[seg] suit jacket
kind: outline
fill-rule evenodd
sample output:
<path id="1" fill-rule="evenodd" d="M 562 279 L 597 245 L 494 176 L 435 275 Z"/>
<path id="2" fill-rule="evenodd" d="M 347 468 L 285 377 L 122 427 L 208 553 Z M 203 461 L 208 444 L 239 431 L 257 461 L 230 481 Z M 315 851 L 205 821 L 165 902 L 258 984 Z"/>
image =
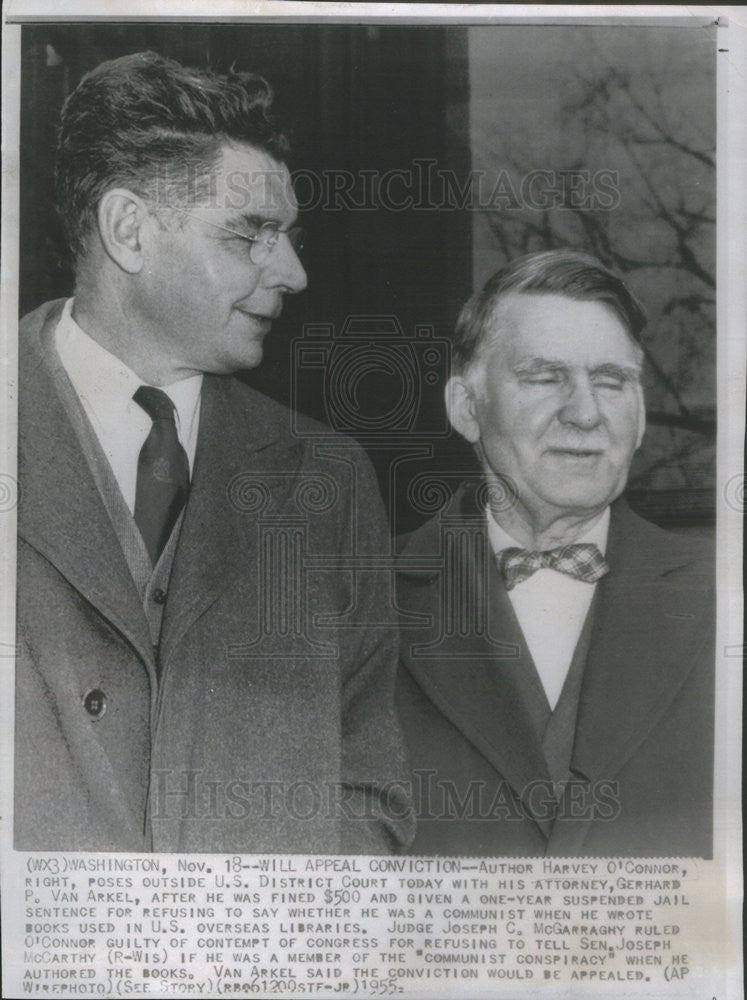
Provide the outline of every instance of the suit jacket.
<path id="1" fill-rule="evenodd" d="M 350 568 L 356 558 L 388 550 L 372 469 L 357 445 L 343 437 L 326 436 L 320 447 L 307 434 L 322 429 L 282 407 L 230 377 L 204 377 L 200 425 L 192 482 L 171 571 L 159 644 L 153 648 L 142 603 L 94 478 L 63 407 L 44 347 L 59 317 L 61 302 L 44 305 L 22 321 L 19 408 L 19 512 L 15 772 L 15 836 L 18 849 L 49 850 L 377 853 L 400 849 L 413 835 L 404 786 L 382 787 L 406 777 L 402 741 L 392 704 L 397 645 L 392 619 L 388 576 Z"/>
<path id="2" fill-rule="evenodd" d="M 491 855 L 712 856 L 714 618 L 712 561 L 702 541 L 667 533 L 636 516 L 621 500 L 613 504 L 607 552 L 610 573 L 599 582 L 593 603 L 570 762 L 570 779 L 562 796 L 556 799 L 536 723 L 525 696 L 525 675 L 537 674 L 490 549 L 483 514 L 467 489 L 450 508 L 410 535 L 400 557 L 398 599 L 402 615 L 402 659 L 397 688 L 398 705 L 411 757 L 418 828 L 412 851 L 421 854 Z"/>

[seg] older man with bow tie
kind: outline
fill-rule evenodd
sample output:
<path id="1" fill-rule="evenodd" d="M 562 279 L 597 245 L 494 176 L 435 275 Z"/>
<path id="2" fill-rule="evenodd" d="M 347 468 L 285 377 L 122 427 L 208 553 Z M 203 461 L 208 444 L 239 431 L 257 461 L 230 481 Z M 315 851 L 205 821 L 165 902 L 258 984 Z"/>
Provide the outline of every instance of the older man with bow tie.
<path id="1" fill-rule="evenodd" d="M 403 649 L 397 696 L 412 759 L 420 822 L 413 850 L 418 853 L 513 855 L 711 855 L 713 707 L 713 570 L 703 541 L 669 534 L 639 518 L 619 499 L 646 425 L 641 383 L 643 311 L 620 279 L 591 256 L 561 250 L 525 256 L 498 272 L 465 306 L 457 324 L 446 403 L 451 424 L 475 449 L 483 474 L 406 541 L 399 562 L 399 599 L 403 614 Z"/>

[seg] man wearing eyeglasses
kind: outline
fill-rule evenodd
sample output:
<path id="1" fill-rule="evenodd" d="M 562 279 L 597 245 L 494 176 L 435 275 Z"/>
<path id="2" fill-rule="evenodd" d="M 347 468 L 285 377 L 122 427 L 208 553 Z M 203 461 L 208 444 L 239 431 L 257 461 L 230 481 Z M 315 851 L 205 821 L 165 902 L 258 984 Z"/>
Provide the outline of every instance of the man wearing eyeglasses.
<path id="1" fill-rule="evenodd" d="M 77 264 L 74 298 L 43 305 L 21 322 L 20 465 L 15 811 L 16 846 L 21 849 L 377 853 L 400 849 L 411 835 L 409 805 L 401 789 L 403 751 L 392 702 L 397 641 L 385 622 L 386 580 L 340 572 L 338 562 L 384 545 L 385 528 L 370 467 L 358 449 L 343 441 L 341 458 L 318 456 L 287 410 L 229 376 L 260 363 L 264 339 L 288 296 L 306 287 L 285 139 L 270 117 L 271 90 L 257 75 L 198 72 L 147 52 L 104 63 L 84 78 L 63 109 L 56 170 L 58 205 Z M 366 502 L 366 540 L 359 539 L 358 502 Z M 357 620 L 337 626 L 354 606 Z"/>

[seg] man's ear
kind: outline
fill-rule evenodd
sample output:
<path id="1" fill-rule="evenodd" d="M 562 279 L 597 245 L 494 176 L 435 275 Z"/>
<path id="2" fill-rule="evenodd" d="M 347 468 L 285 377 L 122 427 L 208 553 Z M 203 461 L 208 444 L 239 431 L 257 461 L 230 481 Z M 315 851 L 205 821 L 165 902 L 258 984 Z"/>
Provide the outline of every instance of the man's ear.
<path id="1" fill-rule="evenodd" d="M 646 428 L 646 409 L 643 388 L 639 383 L 638 388 L 638 417 L 639 427 L 638 436 L 636 444 L 636 451 L 641 444 Z"/>
<path id="2" fill-rule="evenodd" d="M 445 399 L 447 412 L 449 420 L 454 429 L 470 443 L 475 445 L 480 439 L 480 429 L 476 414 L 476 405 L 474 389 L 468 380 L 459 374 L 448 379 L 445 390 Z"/>
<path id="3" fill-rule="evenodd" d="M 99 235 L 107 254 L 121 269 L 130 274 L 136 274 L 142 269 L 144 261 L 141 242 L 141 234 L 142 228 L 148 217 L 147 207 L 141 198 L 129 190 L 122 188 L 114 188 L 104 194 L 99 203 L 97 216 Z"/>

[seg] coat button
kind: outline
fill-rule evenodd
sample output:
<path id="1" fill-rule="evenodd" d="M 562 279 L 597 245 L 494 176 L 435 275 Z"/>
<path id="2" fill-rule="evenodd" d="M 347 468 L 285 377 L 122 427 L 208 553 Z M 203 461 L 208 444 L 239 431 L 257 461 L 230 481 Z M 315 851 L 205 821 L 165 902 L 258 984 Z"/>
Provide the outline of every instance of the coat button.
<path id="1" fill-rule="evenodd" d="M 153 598 L 154 602 L 160 605 L 165 603 L 167 595 L 165 591 L 159 588 L 156 588 L 153 593 Z"/>
<path id="2" fill-rule="evenodd" d="M 105 714 L 107 706 L 107 699 L 105 693 L 99 689 L 92 689 L 83 697 L 83 705 L 86 711 L 93 720 L 98 720 Z"/>

